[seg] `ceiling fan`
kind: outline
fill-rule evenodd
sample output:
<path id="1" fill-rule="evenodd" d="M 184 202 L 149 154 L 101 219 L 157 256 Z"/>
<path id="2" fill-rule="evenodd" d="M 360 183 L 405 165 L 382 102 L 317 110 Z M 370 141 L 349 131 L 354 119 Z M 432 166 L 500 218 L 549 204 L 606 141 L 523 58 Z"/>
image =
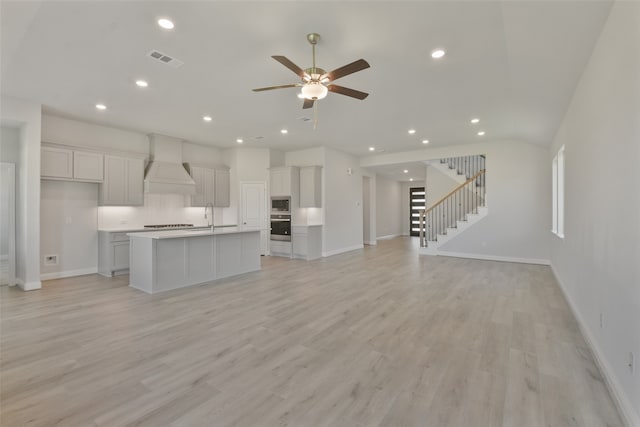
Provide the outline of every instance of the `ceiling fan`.
<path id="1" fill-rule="evenodd" d="M 320 35 L 316 33 L 311 33 L 306 36 L 308 41 L 312 46 L 312 67 L 303 70 L 298 66 L 284 56 L 275 55 L 271 57 L 288 68 L 301 78 L 301 83 L 274 86 L 252 89 L 256 92 L 286 88 L 301 87 L 301 96 L 304 100 L 302 108 L 305 109 L 313 107 L 316 101 L 322 99 L 327 96 L 328 92 L 332 92 L 362 100 L 368 96 L 368 93 L 333 84 L 331 82 L 348 75 L 365 69 L 370 67 L 369 63 L 363 59 L 360 59 L 329 72 L 326 72 L 321 68 L 316 67 L 315 47 L 320 39 Z"/>

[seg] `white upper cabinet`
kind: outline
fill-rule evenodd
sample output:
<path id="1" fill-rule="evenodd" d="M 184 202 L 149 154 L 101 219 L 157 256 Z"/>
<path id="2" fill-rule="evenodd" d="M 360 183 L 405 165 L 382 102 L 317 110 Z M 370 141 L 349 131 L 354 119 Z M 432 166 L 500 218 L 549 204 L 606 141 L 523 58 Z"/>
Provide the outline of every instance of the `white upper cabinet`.
<path id="1" fill-rule="evenodd" d="M 104 155 L 101 153 L 74 151 L 73 158 L 73 174 L 75 179 L 78 179 L 90 181 L 102 182 L 104 178 Z"/>
<path id="2" fill-rule="evenodd" d="M 144 201 L 143 187 L 144 171 L 144 160 L 140 158 L 128 158 L 119 156 L 105 155 L 105 177 L 104 182 L 100 187 L 100 204 L 104 206 L 136 206 L 143 205 Z"/>
<path id="3" fill-rule="evenodd" d="M 195 207 L 202 207 L 209 203 L 216 207 L 230 207 L 230 174 L 229 169 L 222 167 L 216 167 L 215 169 L 185 164 L 192 178 L 196 184 L 196 195 L 188 196 L 190 199 L 190 206 Z"/>
<path id="4" fill-rule="evenodd" d="M 292 197 L 297 190 L 299 179 L 299 171 L 297 167 L 277 167 L 270 169 L 270 194 L 272 197 L 277 196 L 277 197 L 284 196 Z"/>
<path id="5" fill-rule="evenodd" d="M 227 169 L 221 169 L 215 168 L 215 178 L 214 185 L 215 183 L 214 198 L 214 206 L 219 207 L 230 207 L 230 171 Z"/>
<path id="6" fill-rule="evenodd" d="M 47 179 L 67 180 L 93 182 L 102 182 L 104 177 L 103 169 L 104 165 L 104 157 L 103 153 L 76 150 L 52 146 L 44 145 L 41 148 L 41 178 Z"/>
<path id="7" fill-rule="evenodd" d="M 317 207 L 317 208 L 321 207 L 322 191 L 322 172 L 321 167 L 317 166 L 300 167 L 300 208 Z"/>

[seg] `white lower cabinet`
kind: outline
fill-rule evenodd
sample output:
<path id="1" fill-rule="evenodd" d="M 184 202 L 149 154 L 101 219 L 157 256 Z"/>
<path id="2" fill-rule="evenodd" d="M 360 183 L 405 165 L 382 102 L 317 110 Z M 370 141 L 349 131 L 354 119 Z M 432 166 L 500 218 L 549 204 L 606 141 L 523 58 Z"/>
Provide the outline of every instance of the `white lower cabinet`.
<path id="1" fill-rule="evenodd" d="M 280 241 L 270 240 L 270 254 L 273 256 L 277 256 L 292 257 L 292 242 L 284 241 Z"/>
<path id="2" fill-rule="evenodd" d="M 322 255 L 322 225 L 305 225 L 303 226 L 292 226 L 292 257 L 307 260 L 319 259 Z"/>
<path id="3" fill-rule="evenodd" d="M 99 231 L 98 236 L 98 273 L 104 276 L 110 277 L 116 274 L 124 274 L 129 268 L 130 242 L 126 232 L 119 232 Z"/>
<path id="4" fill-rule="evenodd" d="M 231 276 L 259 270 L 261 266 L 260 253 L 260 230 L 247 230 L 234 232 L 220 232 L 211 234 L 172 238 L 146 237 L 155 233 L 136 233 L 131 236 L 131 255 L 130 286 L 148 293 L 154 293 L 204 283 Z"/>

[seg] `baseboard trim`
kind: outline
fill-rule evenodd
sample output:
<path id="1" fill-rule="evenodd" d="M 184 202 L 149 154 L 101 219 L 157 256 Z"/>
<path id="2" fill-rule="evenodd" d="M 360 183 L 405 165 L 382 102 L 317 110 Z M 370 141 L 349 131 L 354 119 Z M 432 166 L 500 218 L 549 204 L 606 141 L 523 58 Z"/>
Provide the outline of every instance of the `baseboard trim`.
<path id="1" fill-rule="evenodd" d="M 510 257 L 490 255 L 486 255 L 469 253 L 463 253 L 443 251 L 437 250 L 437 256 L 445 256 L 461 258 L 465 258 L 483 260 L 504 262 L 517 263 L 529 264 L 544 265 L 551 265 L 550 260 L 528 258 Z"/>
<path id="2" fill-rule="evenodd" d="M 387 240 L 402 236 L 399 234 L 390 234 L 392 235 L 388 235 L 376 237 L 376 240 Z"/>
<path id="3" fill-rule="evenodd" d="M 16 279 L 17 285 L 24 291 L 29 291 L 41 289 L 42 286 L 41 281 L 37 281 L 25 282 L 24 281 L 20 279 Z"/>
<path id="4" fill-rule="evenodd" d="M 627 427 L 640 427 L 640 417 L 627 397 L 617 379 L 611 366 L 600 349 L 593 335 L 588 329 L 580 312 L 570 297 L 566 287 L 552 264 L 550 264 L 554 276 L 578 324 L 580 330 L 595 359 L 597 365 L 604 378 L 605 383 L 624 422 Z"/>
<path id="5" fill-rule="evenodd" d="M 41 274 L 40 279 L 43 280 L 50 280 L 78 276 L 90 274 L 94 274 L 98 273 L 97 267 L 92 267 L 94 268 L 81 269 L 64 271 L 52 273 Z"/>
<path id="6" fill-rule="evenodd" d="M 335 250 L 324 252 L 322 254 L 323 257 L 327 257 L 344 253 L 356 250 L 362 249 L 364 248 L 364 244 L 358 244 L 360 245 L 355 245 L 350 247 L 342 248 Z"/>
<path id="7" fill-rule="evenodd" d="M 375 241 L 364 241 L 364 244 L 367 245 L 377 245 L 377 242 Z"/>

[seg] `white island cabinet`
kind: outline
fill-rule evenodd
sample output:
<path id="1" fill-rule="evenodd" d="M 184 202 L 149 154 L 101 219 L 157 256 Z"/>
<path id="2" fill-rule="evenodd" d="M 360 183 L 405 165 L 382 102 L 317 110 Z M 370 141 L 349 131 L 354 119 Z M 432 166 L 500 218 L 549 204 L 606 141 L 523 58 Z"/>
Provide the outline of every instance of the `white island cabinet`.
<path id="1" fill-rule="evenodd" d="M 259 270 L 260 266 L 260 229 L 244 229 L 240 227 L 228 227 L 213 230 L 175 230 L 139 233 L 129 233 L 130 241 L 130 286 L 148 293 L 155 293 L 203 283 L 226 277 Z"/>

